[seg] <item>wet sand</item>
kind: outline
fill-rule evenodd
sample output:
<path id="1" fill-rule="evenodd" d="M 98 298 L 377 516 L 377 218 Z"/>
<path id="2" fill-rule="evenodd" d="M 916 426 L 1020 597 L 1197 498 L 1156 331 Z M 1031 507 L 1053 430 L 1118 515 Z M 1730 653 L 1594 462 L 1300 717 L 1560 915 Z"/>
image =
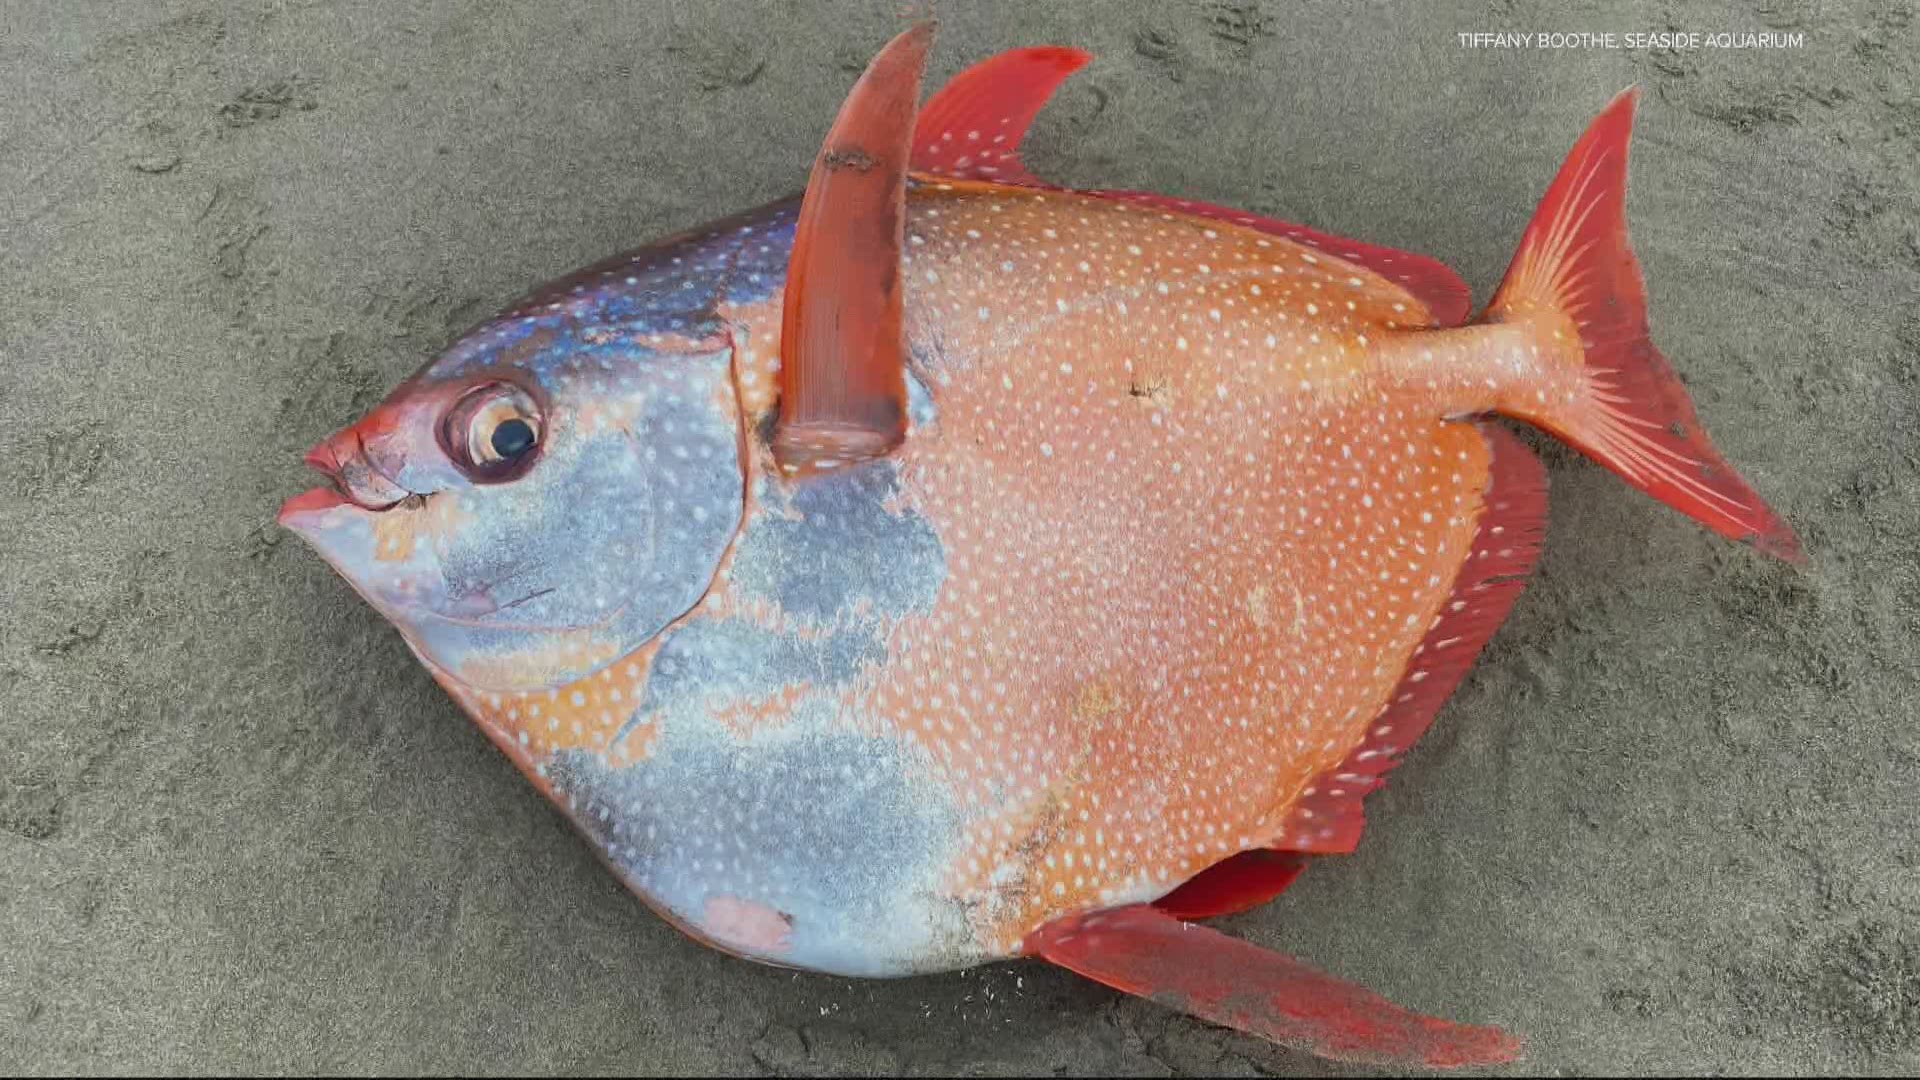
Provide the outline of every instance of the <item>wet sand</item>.
<path id="1" fill-rule="evenodd" d="M 418 667 L 395 634 L 311 553 L 272 524 L 278 502 L 309 484 L 298 459 L 478 318 L 559 272 L 795 189 L 848 84 L 899 23 L 894 4 L 104 3 L 10 0 L 0 36 L 0 706 L 0 1060 L 27 1071 L 1324 1074 L 1330 1067 L 1030 964 L 871 984 L 754 967 L 688 942 L 634 901 Z M 1915 738 L 1920 644 L 1920 33 L 1911 2 L 1381 4 L 1112 2 L 942 5 L 935 80 L 1002 47 L 1056 41 L 1099 54 L 1037 125 L 1029 161 L 1060 182 L 1187 193 L 1446 259 L 1485 300 L 1560 159 L 1592 114 L 1629 82 L 1644 87 L 1629 208 L 1659 344 L 1684 375 L 1715 441 L 1802 534 L 1814 565 L 1801 573 L 1725 544 L 1550 442 L 1552 530 L 1533 585 L 1431 734 L 1369 805 L 1371 827 L 1356 856 L 1318 861 L 1281 901 L 1227 925 L 1425 1011 L 1525 1033 L 1528 1071 L 1906 1073 L 1920 1067 L 1920 750 Z M 1798 49 L 1467 49 L 1458 33 L 1501 30 L 1800 32 Z"/>

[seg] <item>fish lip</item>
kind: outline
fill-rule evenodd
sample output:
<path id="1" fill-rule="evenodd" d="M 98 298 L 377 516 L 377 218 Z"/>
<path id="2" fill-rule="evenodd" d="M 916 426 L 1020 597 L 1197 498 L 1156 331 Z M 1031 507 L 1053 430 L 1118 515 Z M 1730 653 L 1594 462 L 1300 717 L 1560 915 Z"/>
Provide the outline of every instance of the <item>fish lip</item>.
<path id="1" fill-rule="evenodd" d="M 336 477 L 340 470 L 340 462 L 333 450 L 333 436 L 320 441 L 308 450 L 303 459 L 304 463 L 316 471 L 331 477 Z"/>
<path id="2" fill-rule="evenodd" d="M 298 528 L 312 518 L 345 505 L 354 505 L 336 485 L 313 488 L 287 499 L 278 512 L 276 520 L 283 527 Z"/>
<path id="3" fill-rule="evenodd" d="M 309 489 L 286 500 L 275 518 L 282 526 L 295 527 L 300 519 L 331 511 L 343 506 L 351 506 L 374 514 L 389 510 L 415 496 L 410 493 L 402 498 L 383 503 L 366 501 L 359 498 L 335 477 L 329 476 L 330 484 Z"/>

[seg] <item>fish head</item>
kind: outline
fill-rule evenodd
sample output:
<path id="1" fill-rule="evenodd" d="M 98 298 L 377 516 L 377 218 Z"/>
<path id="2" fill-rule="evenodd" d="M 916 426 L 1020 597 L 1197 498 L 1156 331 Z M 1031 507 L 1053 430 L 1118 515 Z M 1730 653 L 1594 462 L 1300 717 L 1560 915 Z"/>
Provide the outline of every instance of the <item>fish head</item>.
<path id="1" fill-rule="evenodd" d="M 521 691 L 555 687 L 592 674 L 642 646 L 701 600 L 741 522 L 744 485 L 741 414 L 731 378 L 731 339 L 722 331 L 600 321 L 564 311 L 485 324 L 409 379 L 362 419 L 318 443 L 306 459 L 331 482 L 287 501 L 278 520 L 308 542 L 391 623 L 435 673 L 481 691 Z"/>

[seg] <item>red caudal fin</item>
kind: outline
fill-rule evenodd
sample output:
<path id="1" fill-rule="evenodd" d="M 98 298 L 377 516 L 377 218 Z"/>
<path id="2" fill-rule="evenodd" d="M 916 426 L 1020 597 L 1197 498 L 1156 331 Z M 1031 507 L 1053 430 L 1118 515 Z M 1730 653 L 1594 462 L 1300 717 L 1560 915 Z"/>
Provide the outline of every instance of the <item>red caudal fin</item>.
<path id="1" fill-rule="evenodd" d="M 1030 126 L 1061 83 L 1092 60 L 1090 52 L 1054 45 L 1007 50 L 965 69 L 943 86 L 920 110 L 913 140 L 911 167 L 914 171 L 1011 184 L 1039 184 L 1021 161 L 1020 148 Z"/>
<path id="2" fill-rule="evenodd" d="M 1278 845 L 1288 850 L 1317 854 L 1347 854 L 1355 850 L 1364 826 L 1363 799 L 1383 784 L 1383 775 L 1400 762 L 1402 754 L 1429 728 L 1443 705 L 1503 622 L 1526 585 L 1544 538 L 1547 503 L 1546 474 L 1537 457 L 1517 436 L 1489 423 L 1479 425 L 1491 456 L 1475 536 L 1449 594 L 1380 713 L 1372 721 L 1362 742 L 1334 769 L 1316 778 L 1290 808 Z"/>
<path id="3" fill-rule="evenodd" d="M 1550 430 L 1642 490 L 1711 529 L 1790 562 L 1805 562 L 1793 531 L 1713 448 L 1678 377 L 1650 340 L 1643 277 L 1628 240 L 1624 202 L 1636 92 L 1629 89 L 1609 104 L 1575 145 L 1539 207 L 1482 322 L 1530 326 L 1529 344 L 1548 370 L 1502 394 L 1496 408 Z"/>
<path id="4" fill-rule="evenodd" d="M 1520 1040 L 1498 1029 L 1460 1025 L 1410 1012 L 1373 993 L 1277 953 L 1173 917 L 1151 906 L 1138 905 L 1055 921 L 1028 936 L 1022 950 L 1118 990 L 1146 998 L 1196 1017 L 1328 1059 L 1384 1067 L 1449 1068 L 1494 1065 L 1517 1059 Z"/>
<path id="5" fill-rule="evenodd" d="M 900 264 L 904 233 L 906 172 L 921 77 L 935 28 L 925 21 L 897 36 L 876 56 L 848 96 L 813 167 L 799 213 L 784 297 L 781 349 L 781 411 L 773 439 L 773 450 L 784 471 L 799 474 L 885 455 L 904 438 L 906 428 L 905 345 Z"/>
<path id="6" fill-rule="evenodd" d="M 1222 917 L 1240 913 L 1264 905 L 1285 891 L 1305 868 L 1307 857 L 1291 852 L 1257 849 L 1236 854 L 1204 870 L 1153 903 L 1154 907 L 1174 917 L 1188 920 Z"/>

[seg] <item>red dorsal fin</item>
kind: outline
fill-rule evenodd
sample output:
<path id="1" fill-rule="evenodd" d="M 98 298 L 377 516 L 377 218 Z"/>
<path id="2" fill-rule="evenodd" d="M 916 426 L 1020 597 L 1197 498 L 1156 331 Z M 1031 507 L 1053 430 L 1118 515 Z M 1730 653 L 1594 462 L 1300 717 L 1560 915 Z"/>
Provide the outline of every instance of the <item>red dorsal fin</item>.
<path id="1" fill-rule="evenodd" d="M 1165 208 L 1170 211 L 1220 220 L 1299 243 L 1370 270 L 1401 286 L 1428 308 L 1428 327 L 1449 327 L 1464 324 L 1471 309 L 1471 290 L 1452 269 L 1430 257 L 1326 234 L 1301 225 L 1199 201 L 1144 192 L 1119 190 L 1094 190 L 1086 194 Z M 1410 319 L 1410 328 L 1419 325 Z"/>
<path id="2" fill-rule="evenodd" d="M 963 70 L 945 85 L 923 108 L 914 136 L 912 168 L 918 172 L 1033 186 L 1049 186 L 1029 173 L 1020 157 L 1021 144 L 1035 117 L 1067 78 L 1091 61 L 1092 55 L 1079 49 L 1047 46 L 1006 51 Z M 1373 271 L 1403 287 L 1429 309 L 1428 327 L 1462 325 L 1470 311 L 1471 291 L 1453 270 L 1429 257 L 1333 236 L 1304 226 L 1194 200 L 1123 190 L 1096 190 L 1086 194 L 1158 206 L 1188 214 L 1222 220 L 1301 243 Z"/>
<path id="3" fill-rule="evenodd" d="M 1220 917 L 1241 913 L 1269 902 L 1287 889 L 1305 868 L 1307 858 L 1294 853 L 1261 849 L 1239 853 L 1209 867 L 1155 902 L 1153 906 L 1177 918 L 1190 920 Z"/>
<path id="4" fill-rule="evenodd" d="M 1376 994 L 1340 980 L 1293 959 L 1173 917 L 1144 904 L 1055 921 L 1026 937 L 1022 950 L 1120 991 L 1144 997 L 1202 1019 L 1329 1059 L 1377 1066 L 1443 1068 L 1492 1065 L 1513 1061 L 1521 1050 L 1519 1040 L 1496 1028 L 1463 1026 L 1408 1011 Z"/>
<path id="5" fill-rule="evenodd" d="M 900 271 L 907 164 L 921 77 L 934 32 L 932 22 L 922 22 L 891 40 L 874 59 L 849 94 L 814 165 L 800 209 L 785 290 L 782 329 L 781 411 L 772 446 L 783 470 L 792 475 L 885 455 L 904 438 L 906 421 L 905 346 Z"/>
<path id="6" fill-rule="evenodd" d="M 1352 853 L 1364 826 L 1363 798 L 1383 784 L 1382 777 L 1423 733 L 1508 614 L 1534 565 L 1543 536 L 1546 511 L 1546 476 L 1537 458 L 1515 435 L 1487 423 L 1480 427 L 1493 455 L 1483 509 L 1469 555 L 1435 623 L 1418 646 L 1408 668 L 1362 742 L 1338 768 L 1317 778 L 1291 809 L 1279 847 L 1323 855 Z"/>
<path id="7" fill-rule="evenodd" d="M 917 171 L 1013 184 L 1039 184 L 1020 160 L 1020 147 L 1032 122 L 1060 85 L 1092 60 L 1091 54 L 1073 47 L 1044 46 L 1009 50 L 973 65 L 952 78 L 922 107 L 914 135 L 912 168 Z"/>

